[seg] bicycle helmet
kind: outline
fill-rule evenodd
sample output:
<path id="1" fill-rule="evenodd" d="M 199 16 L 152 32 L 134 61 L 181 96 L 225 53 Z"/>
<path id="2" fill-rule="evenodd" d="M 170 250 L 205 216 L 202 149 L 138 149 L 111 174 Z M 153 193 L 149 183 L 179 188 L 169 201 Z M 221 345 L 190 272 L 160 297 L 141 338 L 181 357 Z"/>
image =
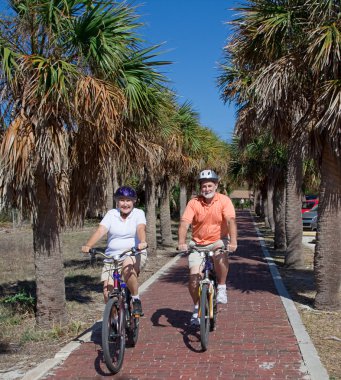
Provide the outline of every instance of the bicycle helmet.
<path id="1" fill-rule="evenodd" d="M 204 180 L 209 180 L 213 182 L 218 182 L 219 180 L 219 178 L 217 174 L 212 170 L 204 170 L 202 171 L 201 171 L 198 177 L 199 182 L 203 181 Z"/>
<path id="2" fill-rule="evenodd" d="M 134 200 L 138 199 L 137 198 L 137 195 L 135 190 L 132 188 L 127 186 L 123 186 L 119 188 L 118 188 L 115 193 L 115 199 L 124 198 L 128 198 Z"/>

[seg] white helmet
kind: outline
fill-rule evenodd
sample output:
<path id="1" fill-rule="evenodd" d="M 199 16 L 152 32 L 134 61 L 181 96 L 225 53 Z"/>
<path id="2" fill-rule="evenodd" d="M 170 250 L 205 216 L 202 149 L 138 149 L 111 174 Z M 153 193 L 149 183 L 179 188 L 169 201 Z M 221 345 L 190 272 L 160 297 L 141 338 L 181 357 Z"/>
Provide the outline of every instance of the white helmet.
<path id="1" fill-rule="evenodd" d="M 219 178 L 217 174 L 212 170 L 205 170 L 201 171 L 198 177 L 199 182 L 205 180 L 211 180 L 213 182 L 218 182 L 219 180 Z"/>

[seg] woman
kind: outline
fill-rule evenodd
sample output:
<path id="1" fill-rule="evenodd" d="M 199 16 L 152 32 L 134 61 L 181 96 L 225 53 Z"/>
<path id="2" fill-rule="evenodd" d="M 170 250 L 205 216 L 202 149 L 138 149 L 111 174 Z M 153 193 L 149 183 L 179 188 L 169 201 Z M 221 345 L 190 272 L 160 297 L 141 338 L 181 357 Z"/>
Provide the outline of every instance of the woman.
<path id="1" fill-rule="evenodd" d="M 147 253 L 144 249 L 147 247 L 146 238 L 146 220 L 144 211 L 134 207 L 137 197 L 135 190 L 131 187 L 123 186 L 118 189 L 115 193 L 116 209 L 109 210 L 100 223 L 98 228 L 82 248 L 82 253 L 88 253 L 91 248 L 107 233 L 107 245 L 106 254 L 112 257 L 116 257 L 124 251 L 135 246 L 140 250 L 143 250 L 141 254 L 135 257 L 131 256 L 122 259 L 122 273 L 125 281 L 132 295 L 133 307 L 133 313 L 142 315 L 142 307 L 138 291 L 138 283 L 137 278 L 141 268 L 145 265 L 147 258 Z M 103 283 L 103 291 L 105 304 L 108 300 L 108 296 L 112 290 L 113 284 L 112 274 L 110 268 L 110 264 L 104 261 L 104 266 L 102 271 L 101 280 Z"/>

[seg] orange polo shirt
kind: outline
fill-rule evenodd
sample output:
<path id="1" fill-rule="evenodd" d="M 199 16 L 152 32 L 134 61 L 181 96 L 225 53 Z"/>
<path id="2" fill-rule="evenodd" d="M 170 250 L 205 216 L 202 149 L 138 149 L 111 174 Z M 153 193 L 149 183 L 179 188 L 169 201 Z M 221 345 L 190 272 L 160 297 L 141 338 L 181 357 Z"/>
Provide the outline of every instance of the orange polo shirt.
<path id="1" fill-rule="evenodd" d="M 192 240 L 196 242 L 196 244 L 203 245 L 211 244 L 224 237 L 228 236 L 228 229 L 226 221 L 226 218 L 235 218 L 235 210 L 231 199 L 225 195 L 216 192 L 212 200 L 208 205 L 204 200 L 204 196 L 197 196 L 189 201 L 183 214 L 181 220 L 192 225 Z"/>

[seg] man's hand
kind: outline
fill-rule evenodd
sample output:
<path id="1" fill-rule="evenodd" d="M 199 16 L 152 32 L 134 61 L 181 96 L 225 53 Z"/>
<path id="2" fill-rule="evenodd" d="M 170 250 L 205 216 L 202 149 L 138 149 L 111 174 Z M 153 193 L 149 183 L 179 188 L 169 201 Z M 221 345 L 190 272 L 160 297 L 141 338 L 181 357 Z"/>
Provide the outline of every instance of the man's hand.
<path id="1" fill-rule="evenodd" d="M 184 244 L 179 244 L 177 248 L 179 251 L 186 251 L 188 250 L 188 246 L 185 242 Z"/>
<path id="2" fill-rule="evenodd" d="M 233 253 L 234 252 L 237 250 L 237 244 L 233 244 L 229 243 L 227 247 L 229 252 Z"/>

